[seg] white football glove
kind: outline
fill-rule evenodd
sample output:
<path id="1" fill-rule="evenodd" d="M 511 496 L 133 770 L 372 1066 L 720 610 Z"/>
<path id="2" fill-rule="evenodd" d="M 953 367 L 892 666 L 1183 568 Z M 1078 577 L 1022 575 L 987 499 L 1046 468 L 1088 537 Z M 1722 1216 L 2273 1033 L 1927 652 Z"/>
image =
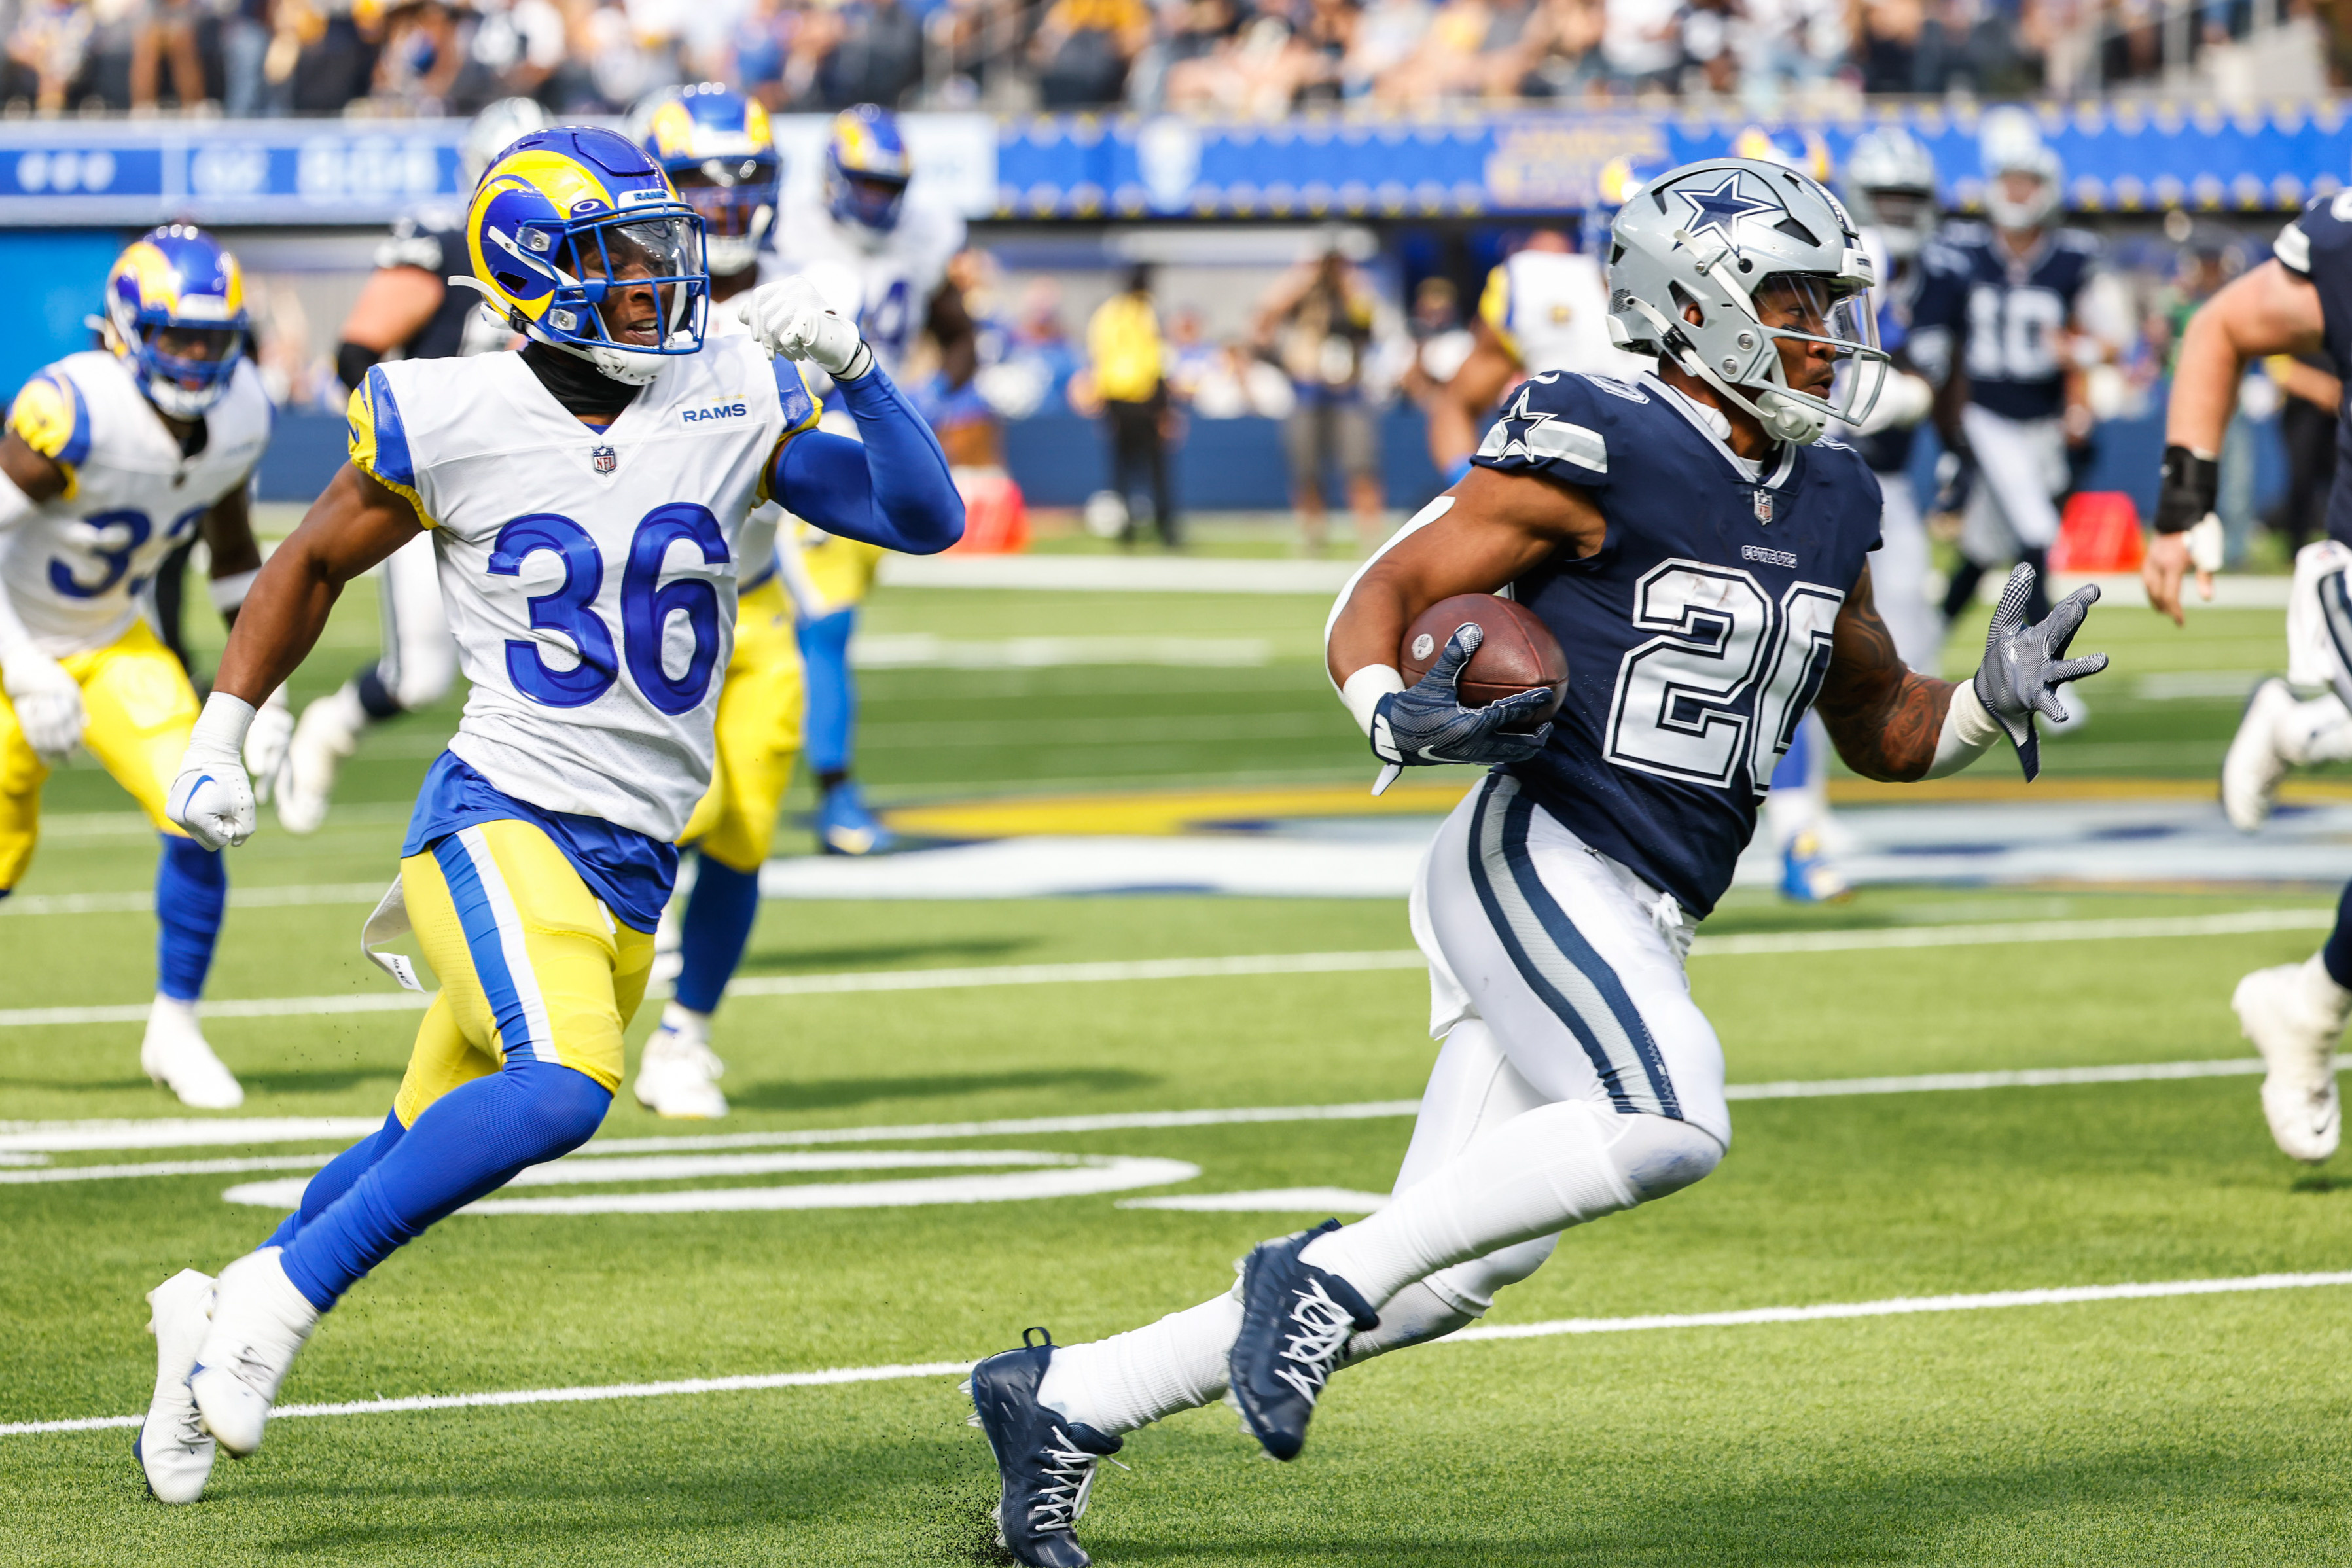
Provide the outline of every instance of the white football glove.
<path id="1" fill-rule="evenodd" d="M 42 762 L 53 767 L 61 765 L 80 742 L 87 718 L 79 684 L 58 661 L 27 644 L 17 647 L 0 668 L 0 689 L 5 689 L 26 741 Z"/>
<path id="2" fill-rule="evenodd" d="M 797 276 L 761 287 L 737 305 L 736 313 L 761 345 L 779 357 L 813 363 L 836 380 L 856 379 L 872 365 L 872 354 L 854 322 L 828 310 L 818 289 L 805 278 Z"/>
<path id="3" fill-rule="evenodd" d="M 283 768 L 296 723 L 285 687 L 279 687 L 256 712 L 243 744 L 243 761 L 253 783 L 253 791 L 257 803 L 268 804 Z"/>
<path id="4" fill-rule="evenodd" d="M 241 700 L 217 690 L 210 696 L 195 727 L 167 799 L 167 815 L 208 850 L 243 844 L 257 829 L 257 803 L 240 755 L 257 710 Z"/>

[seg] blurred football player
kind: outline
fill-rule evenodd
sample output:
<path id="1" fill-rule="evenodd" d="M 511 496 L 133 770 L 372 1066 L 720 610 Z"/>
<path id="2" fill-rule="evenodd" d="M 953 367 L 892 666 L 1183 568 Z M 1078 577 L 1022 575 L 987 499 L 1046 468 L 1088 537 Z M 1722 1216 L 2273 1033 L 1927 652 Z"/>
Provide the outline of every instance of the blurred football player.
<path id="1" fill-rule="evenodd" d="M 333 693 L 310 702 L 302 712 L 276 795 L 279 824 L 298 836 L 314 833 L 324 824 L 338 773 L 368 727 L 432 705 L 446 695 L 457 675 L 457 653 L 444 616 L 430 541 L 421 536 L 385 563 L 378 576 L 381 654 Z M 337 374 L 346 389 L 358 388 L 371 367 L 386 358 L 425 359 L 494 352 L 508 348 L 514 335 L 472 289 L 448 282 L 467 267 L 462 205 L 436 204 L 400 217 L 375 256 L 375 268 L 343 324 L 337 353 Z M 461 173 L 468 190 L 493 159 L 516 139 L 548 123 L 543 110 L 530 98 L 512 98 L 492 104 L 471 121 L 458 150 Z"/>
<path id="2" fill-rule="evenodd" d="M 253 1453 L 289 1363 L 327 1310 L 394 1249 L 527 1166 L 562 1157 L 594 1133 L 623 1076 L 623 1032 L 644 994 L 655 926 L 677 867 L 676 842 L 714 777 L 716 685 L 733 642 L 740 544 L 751 510 L 772 498 L 841 533 L 926 553 L 959 537 L 961 512 L 937 445 L 847 321 L 796 279 L 738 300 L 752 336 L 709 336 L 701 220 L 638 146 L 615 131 L 571 126 L 521 137 L 477 184 L 465 232 L 474 279 L 528 343 L 521 353 L 378 364 L 350 403 L 350 460 L 258 576 L 171 791 L 170 816 L 209 847 L 240 843 L 254 831 L 255 802 L 236 753 L 256 709 L 311 648 L 341 587 L 425 531 L 471 690 L 457 737 L 427 773 L 404 846 L 399 879 L 366 926 L 371 944 L 412 928 L 440 982 L 384 1125 L 311 1178 L 299 1211 L 215 1281 L 183 1275 L 157 1318 L 158 1346 L 196 1345 L 188 1363 L 162 1366 L 142 1442 L 151 1488 L 174 1501 L 198 1494 L 217 1449 Z M 813 432 L 819 408 L 798 367 L 818 365 L 860 424 L 864 445 Z M 416 984 L 404 959 L 383 957 L 405 984 Z"/>
<path id="3" fill-rule="evenodd" d="M 898 121 L 887 110 L 866 103 L 836 115 L 828 136 L 820 198 L 788 205 L 762 277 L 807 276 L 837 312 L 855 318 L 887 373 L 901 376 L 917 338 L 928 326 L 944 340 L 968 330 L 959 291 L 948 280 L 949 261 L 964 246 L 964 219 L 946 203 L 908 193 L 915 168 Z M 815 825 L 821 849 L 854 856 L 888 848 L 892 836 L 866 807 L 853 777 L 856 694 L 847 658 L 858 606 L 873 584 L 880 553 L 859 542 L 804 530 L 793 580 L 807 688 L 805 733 L 807 760 L 821 793 Z"/>
<path id="4" fill-rule="evenodd" d="M 783 510 L 771 500 L 753 510 L 738 542 L 739 579 L 736 634 L 719 700 L 712 783 L 679 840 L 697 853 L 696 876 L 664 921 L 676 944 L 672 985 L 660 1026 L 644 1046 L 633 1090 L 640 1103 L 662 1116 L 705 1119 L 724 1116 L 728 1106 L 718 1083 L 725 1066 L 709 1044 L 713 1015 L 745 949 L 759 910 L 759 880 L 800 747 L 804 692 L 793 609 L 777 570 L 775 540 Z M 773 236 L 782 168 L 764 107 L 730 88 L 706 83 L 657 93 L 637 106 L 626 127 L 703 219 L 714 302 L 722 306 L 757 287 L 762 251 Z M 744 326 L 728 307 L 713 312 L 712 333 L 740 332 Z"/>
<path id="5" fill-rule="evenodd" d="M 2181 623 L 2181 579 L 2192 566 L 2207 600 L 2223 555 L 2223 528 L 2217 512 L 2221 445 L 2250 363 L 2263 355 L 2330 353 L 2337 364 L 2352 364 L 2352 196 L 2317 198 L 2277 236 L 2272 258 L 2225 286 L 2194 313 L 2184 331 L 2172 382 L 2155 533 L 2142 571 L 2152 607 Z M 2287 608 L 2287 676 L 2257 684 L 2223 762 L 2220 794 L 2230 822 L 2245 832 L 2256 831 L 2273 809 L 2280 783 L 2289 769 L 2352 757 L 2352 464 L 2339 459 L 2327 509 L 2328 537 L 2299 551 Z M 2338 1148 L 2341 1122 L 2334 1052 L 2352 1015 L 2352 887 L 2346 888 L 2327 942 L 2305 963 L 2254 971 L 2238 983 L 2231 1005 L 2267 1064 L 2260 1098 L 2274 1140 L 2284 1153 L 2306 1162 L 2325 1161 Z M 2352 405 L 2339 411 L 2338 450 L 2352 445 Z"/>
<path id="6" fill-rule="evenodd" d="M 2095 589 L 2084 589 L 2039 626 L 2021 619 L 2028 570 L 2013 576 L 1974 680 L 1955 685 L 1906 669 L 1874 607 L 1867 556 L 1879 541 L 1880 496 L 1862 458 L 1822 432 L 1865 417 L 1885 365 L 1869 306 L 1870 263 L 1837 202 L 1805 174 L 1762 161 L 1714 159 L 1667 173 L 1615 220 L 1610 282 L 1622 346 L 1657 357 L 1637 382 L 1549 373 L 1527 383 L 1483 439 L 1469 477 L 1416 517 L 1344 590 L 1326 633 L 1328 672 L 1383 764 L 1475 763 L 1493 769 L 1444 825 L 1418 875 L 1409 913 L 1432 972 L 1432 1033 L 1444 1040 L 1391 1201 L 1373 1216 L 1264 1243 L 1246 1258 L 1238 1288 L 1133 1332 L 1075 1348 L 1030 1343 L 980 1363 L 970 1387 L 1002 1473 L 999 1525 L 1021 1563 L 1074 1568 L 1088 1560 L 1070 1532 L 1099 1463 L 1132 1429 L 1231 1390 L 1249 1430 L 1276 1458 L 1295 1458 L 1325 1382 L 1342 1364 L 1454 1332 L 1543 1262 L 1563 1229 L 1681 1190 L 1714 1169 L 1730 1139 L 1721 1050 L 1683 971 L 1695 924 L 1720 898 L 1755 825 L 1756 795 L 1797 720 L 1816 700 L 1846 761 L 1873 779 L 1934 778 L 1969 764 L 2007 732 L 2030 778 L 2039 762 L 2032 716 L 2059 709 L 2058 687 L 2104 668 L 2103 657 L 2063 657 Z M 1408 686 L 1394 662 L 1407 626 L 1442 597 L 1507 588 L 1551 630 L 1567 655 L 1570 686 L 1556 718 L 1528 732 L 1541 691 L 1465 709 L 1455 684 L 1484 633 L 1464 625 L 1421 682 Z"/>
<path id="7" fill-rule="evenodd" d="M 1478 305 L 1471 354 L 1428 404 L 1428 437 L 1433 463 L 1450 479 L 1459 478 L 1476 446 L 1478 423 L 1489 416 L 1507 390 L 1530 374 L 1563 370 L 1629 378 L 1646 365 L 1613 346 L 1608 332 L 1608 289 L 1600 258 L 1577 253 L 1565 233 L 1548 229 L 1536 231 L 1522 247 L 1491 270 Z"/>
<path id="8" fill-rule="evenodd" d="M 1981 142 L 1987 224 L 1954 223 L 1924 249 L 1907 347 L 1912 364 L 1937 384 L 1961 377 L 1967 397 L 1948 436 L 1974 470 L 1960 538 L 1962 565 L 1952 576 L 1942 608 L 1946 620 L 1957 618 L 1973 599 L 1985 571 L 2007 560 L 2032 564 L 2040 585 L 2062 521 L 2057 500 L 2072 486 L 2069 451 L 2085 452 L 2095 428 L 2083 371 L 2105 353 L 2087 317 L 2101 247 L 2087 232 L 2053 226 L 2061 206 L 2063 167 L 2043 142 L 2031 111 L 2000 109 L 1988 113 Z M 2028 613 L 2038 619 L 2047 610 L 2046 594 L 2038 585 Z"/>
<path id="9" fill-rule="evenodd" d="M 270 436 L 273 409 L 247 353 L 248 320 L 238 263 L 207 233 L 176 225 L 153 230 L 125 249 L 105 281 L 102 349 L 70 355 L 40 370 L 17 395 L 0 441 L 0 898 L 20 881 L 37 847 L 41 787 L 50 770 L 84 747 L 136 801 L 163 837 L 154 890 L 159 931 L 156 990 L 141 1050 L 142 1069 L 192 1107 L 223 1110 L 241 1104 L 244 1091 L 205 1042 L 196 1012 L 226 905 L 226 871 L 214 847 L 191 837 L 167 814 L 167 795 L 199 710 L 186 673 L 142 617 L 138 598 L 161 564 L 194 534 L 209 544 L 213 602 L 233 623 L 262 559 L 250 531 L 248 482 Z M 278 699 L 247 734 L 247 754 L 263 778 L 275 773 L 292 721 Z"/>

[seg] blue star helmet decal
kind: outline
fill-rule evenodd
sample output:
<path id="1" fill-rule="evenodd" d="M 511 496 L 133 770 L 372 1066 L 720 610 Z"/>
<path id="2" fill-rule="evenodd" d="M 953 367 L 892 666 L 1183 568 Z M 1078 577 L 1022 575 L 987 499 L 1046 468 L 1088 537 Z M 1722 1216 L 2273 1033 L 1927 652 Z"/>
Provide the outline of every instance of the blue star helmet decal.
<path id="1" fill-rule="evenodd" d="M 1736 254 L 1739 251 L 1738 223 L 1742 218 L 1767 214 L 1781 214 L 1784 210 L 1777 202 L 1757 199 L 1742 193 L 1740 171 L 1732 170 L 1711 190 L 1698 190 L 1695 181 L 1670 193 L 1687 205 L 1690 220 L 1685 226 L 1694 237 L 1712 228 Z"/>

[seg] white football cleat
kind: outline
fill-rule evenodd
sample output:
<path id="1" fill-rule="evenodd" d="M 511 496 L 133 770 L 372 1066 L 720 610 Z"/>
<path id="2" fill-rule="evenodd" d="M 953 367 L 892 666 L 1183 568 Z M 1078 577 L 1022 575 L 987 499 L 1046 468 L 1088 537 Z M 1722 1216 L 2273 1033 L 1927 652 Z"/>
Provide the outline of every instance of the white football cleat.
<path id="1" fill-rule="evenodd" d="M 2335 984 L 2316 956 L 2304 963 L 2253 971 L 2240 981 L 2231 1001 L 2245 1036 L 2257 1046 L 2268 1068 L 2261 1090 L 2262 1105 L 2278 1147 L 2288 1155 L 2311 1163 L 2325 1161 L 2337 1150 L 2340 1134 L 2340 1110 L 2333 1054 L 2352 1011 L 2352 994 Z"/>
<path id="2" fill-rule="evenodd" d="M 194 1502 L 201 1494 L 215 1460 L 215 1441 L 203 1428 L 187 1383 L 208 1328 L 215 1288 L 214 1279 L 193 1269 L 184 1269 L 145 1295 L 152 1311 L 148 1328 L 157 1342 L 158 1369 L 153 1395 L 133 1450 L 142 1464 L 152 1496 L 169 1505 Z"/>
<path id="3" fill-rule="evenodd" d="M 2240 724 L 2224 757 L 2221 776 L 2221 799 L 2231 826 L 2245 833 L 2256 832 L 2273 809 L 2278 787 L 2291 765 L 2280 744 L 2281 723 L 2298 705 L 2286 681 L 2272 676 L 2259 683 L 2248 699 Z"/>
<path id="4" fill-rule="evenodd" d="M 666 1118 L 715 1120 L 728 1114 L 728 1102 L 717 1084 L 726 1067 L 704 1040 L 665 1023 L 645 1046 L 633 1091 L 642 1106 Z"/>
<path id="5" fill-rule="evenodd" d="M 147 1077 L 175 1093 L 183 1103 L 194 1109 L 230 1110 L 242 1105 L 245 1092 L 232 1073 L 216 1057 L 201 1031 L 194 1005 L 158 994 L 154 1000 L 142 1046 L 141 1065 Z"/>
<path id="6" fill-rule="evenodd" d="M 320 1313 L 286 1276 L 278 1247 L 266 1247 L 229 1264 L 216 1281 L 214 1310 L 188 1384 L 203 1426 L 233 1458 L 247 1458 L 258 1449 L 273 1403 L 293 1360 L 319 1321 Z"/>
<path id="7" fill-rule="evenodd" d="M 368 719 L 354 689 L 348 686 L 312 702 L 303 710 L 289 744 L 277 791 L 277 813 L 282 828 L 299 837 L 314 833 L 322 826 L 331 806 L 331 793 L 341 764 L 352 755 Z"/>

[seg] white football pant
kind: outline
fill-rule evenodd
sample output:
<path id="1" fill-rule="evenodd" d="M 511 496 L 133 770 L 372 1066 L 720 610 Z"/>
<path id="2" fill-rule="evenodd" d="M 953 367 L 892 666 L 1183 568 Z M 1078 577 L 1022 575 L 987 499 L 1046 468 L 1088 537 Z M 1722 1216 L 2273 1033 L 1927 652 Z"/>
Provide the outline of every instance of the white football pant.
<path id="1" fill-rule="evenodd" d="M 2053 499 L 2066 489 L 2068 473 L 2063 423 L 2057 416 L 2030 421 L 2013 420 L 1971 404 L 1962 411 L 1963 426 L 1976 458 L 1977 476 L 1964 516 L 1960 544 L 1963 554 L 1978 566 L 1990 566 L 2014 560 L 2021 549 L 2045 550 L 2059 538 L 2061 517 Z"/>
<path id="2" fill-rule="evenodd" d="M 1907 474 L 1878 473 L 1883 496 L 1882 546 L 1869 560 L 1874 603 L 1906 668 L 1932 676 L 1937 675 L 1944 632 L 1939 608 L 1927 598 L 1927 581 L 1931 563 L 1929 541 L 1915 489 Z"/>
<path id="3" fill-rule="evenodd" d="M 458 671 L 458 654 L 446 618 L 432 537 L 425 533 L 404 545 L 382 563 L 380 584 L 382 653 L 377 676 L 383 689 L 404 711 L 415 711 L 437 702 L 452 688 Z"/>

